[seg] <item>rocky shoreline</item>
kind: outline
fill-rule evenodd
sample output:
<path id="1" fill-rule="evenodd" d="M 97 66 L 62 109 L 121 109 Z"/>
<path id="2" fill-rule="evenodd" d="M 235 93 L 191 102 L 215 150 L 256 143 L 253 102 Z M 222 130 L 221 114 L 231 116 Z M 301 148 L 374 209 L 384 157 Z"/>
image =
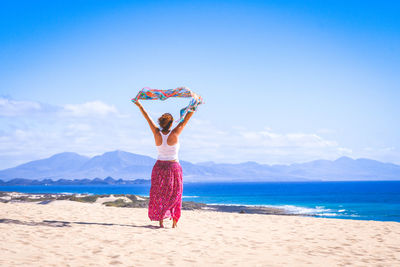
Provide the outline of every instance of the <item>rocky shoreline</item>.
<path id="1" fill-rule="evenodd" d="M 25 193 L 0 191 L 0 203 L 31 202 L 37 202 L 37 204 L 45 205 L 53 201 L 62 200 L 66 200 L 89 203 L 100 203 L 106 206 L 132 208 L 147 208 L 149 199 L 150 198 L 141 196 L 128 194 L 105 194 L 101 195 L 83 194 L 46 193 Z M 190 201 L 182 201 L 182 210 L 202 210 L 222 212 L 258 214 L 281 215 L 298 215 L 305 216 L 302 214 L 297 214 L 289 213 L 283 209 L 270 207 L 258 206 L 226 205 L 212 205 Z"/>

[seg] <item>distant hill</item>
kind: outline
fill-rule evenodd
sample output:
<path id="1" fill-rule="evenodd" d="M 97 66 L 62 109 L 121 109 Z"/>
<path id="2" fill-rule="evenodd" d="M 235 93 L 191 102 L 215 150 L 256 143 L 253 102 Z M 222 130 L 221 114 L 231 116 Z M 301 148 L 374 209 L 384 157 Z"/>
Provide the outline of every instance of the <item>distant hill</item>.
<path id="1" fill-rule="evenodd" d="M 247 162 L 236 164 L 222 164 L 211 162 L 207 162 L 195 164 L 185 161 L 180 161 L 184 174 L 185 182 L 224 181 L 343 181 L 368 180 L 400 180 L 400 166 L 368 159 L 352 159 L 345 156 L 333 161 L 325 160 L 318 160 L 300 164 L 282 165 L 270 165 L 253 162 Z M 90 158 L 69 152 L 60 153 L 48 158 L 29 162 L 18 166 L 0 171 L 0 180 L 7 181 L 16 178 L 36 180 L 50 179 L 54 180 L 63 179 L 88 179 L 112 177 L 116 179 L 130 180 L 139 179 L 150 179 L 152 168 L 156 160 L 150 157 L 117 150 Z"/>

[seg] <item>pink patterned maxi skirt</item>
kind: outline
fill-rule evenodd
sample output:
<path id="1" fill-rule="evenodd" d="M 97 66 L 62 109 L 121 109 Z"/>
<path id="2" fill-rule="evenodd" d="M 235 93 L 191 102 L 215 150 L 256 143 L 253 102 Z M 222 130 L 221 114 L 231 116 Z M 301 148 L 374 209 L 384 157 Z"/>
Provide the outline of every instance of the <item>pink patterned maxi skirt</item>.
<path id="1" fill-rule="evenodd" d="M 164 161 L 157 160 L 152 170 L 149 206 L 148 213 L 150 220 L 155 221 L 159 221 L 166 218 L 174 219 L 178 221 L 181 215 L 182 197 L 183 186 L 182 179 L 182 169 L 179 163 L 180 162 Z"/>

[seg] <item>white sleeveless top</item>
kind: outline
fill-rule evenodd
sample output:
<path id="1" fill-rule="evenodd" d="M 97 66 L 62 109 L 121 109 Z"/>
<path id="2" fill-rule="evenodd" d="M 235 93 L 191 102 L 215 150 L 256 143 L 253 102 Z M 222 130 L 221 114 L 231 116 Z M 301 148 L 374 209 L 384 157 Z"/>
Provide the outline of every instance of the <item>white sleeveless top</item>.
<path id="1" fill-rule="evenodd" d="M 178 152 L 180 147 L 179 140 L 177 144 L 173 145 L 172 146 L 167 144 L 167 141 L 169 134 L 170 136 L 171 130 L 168 134 L 164 135 L 160 130 L 160 132 L 162 139 L 162 143 L 160 146 L 156 146 L 158 150 L 158 160 L 166 161 L 169 160 L 174 160 L 178 161 Z"/>

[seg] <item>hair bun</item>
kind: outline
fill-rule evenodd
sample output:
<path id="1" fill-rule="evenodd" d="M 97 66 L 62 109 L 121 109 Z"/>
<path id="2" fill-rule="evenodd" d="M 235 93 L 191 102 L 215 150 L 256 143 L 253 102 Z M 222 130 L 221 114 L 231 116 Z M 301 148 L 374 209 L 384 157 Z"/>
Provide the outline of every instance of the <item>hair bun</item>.
<path id="1" fill-rule="evenodd" d="M 162 130 L 169 130 L 170 126 L 171 127 L 173 120 L 173 116 L 169 113 L 164 113 L 158 120 L 158 122 Z"/>

